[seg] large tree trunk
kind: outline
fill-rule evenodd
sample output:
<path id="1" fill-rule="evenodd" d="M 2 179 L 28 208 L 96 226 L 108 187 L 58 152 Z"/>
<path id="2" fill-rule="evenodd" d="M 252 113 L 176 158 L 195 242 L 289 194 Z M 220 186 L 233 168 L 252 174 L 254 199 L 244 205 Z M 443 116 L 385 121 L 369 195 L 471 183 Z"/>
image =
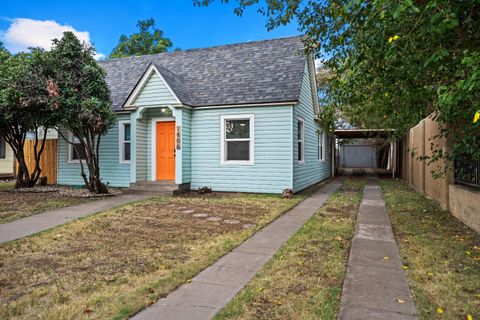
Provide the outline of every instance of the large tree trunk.
<path id="1" fill-rule="evenodd" d="M 84 181 L 86 187 L 90 192 L 100 194 L 106 194 L 109 192 L 107 186 L 101 181 L 99 161 L 99 148 L 101 137 L 100 135 L 96 135 L 90 132 L 85 126 L 82 131 L 87 133 L 82 136 L 79 132 L 74 132 L 74 135 L 79 139 L 81 146 L 84 150 L 86 155 L 85 163 L 88 170 L 88 176 L 85 172 L 83 162 L 80 158 L 81 174 Z M 73 143 L 65 138 L 63 134 L 59 131 L 60 135 L 69 143 Z M 79 153 L 77 149 L 77 153 Z"/>
<path id="2" fill-rule="evenodd" d="M 15 188 L 30 188 L 35 186 L 39 179 L 41 174 L 40 159 L 45 146 L 46 130 L 45 131 L 43 139 L 41 143 L 40 149 L 38 149 L 38 129 L 35 129 L 35 138 L 34 155 L 35 163 L 34 170 L 30 174 L 25 158 L 24 143 L 25 145 L 26 130 L 12 126 L 5 129 L 5 140 L 12 149 L 17 162 L 17 170 Z"/>

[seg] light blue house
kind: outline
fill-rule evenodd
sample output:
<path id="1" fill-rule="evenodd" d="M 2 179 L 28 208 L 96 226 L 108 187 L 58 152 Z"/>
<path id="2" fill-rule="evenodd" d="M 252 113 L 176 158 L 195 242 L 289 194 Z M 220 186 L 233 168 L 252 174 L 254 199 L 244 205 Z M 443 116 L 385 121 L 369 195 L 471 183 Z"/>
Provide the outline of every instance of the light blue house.
<path id="1" fill-rule="evenodd" d="M 177 187 L 196 189 L 207 186 L 216 191 L 279 193 L 288 187 L 297 192 L 331 176 L 331 142 L 315 119 L 319 111 L 313 57 L 304 55 L 301 36 L 279 39 L 109 60 L 101 62 L 107 73 L 107 81 L 111 91 L 112 106 L 117 114 L 118 122 L 102 140 L 100 154 L 102 179 L 111 186 L 124 187 L 149 181 L 174 182 Z M 59 143 L 58 184 L 82 184 L 78 159 L 83 156 L 75 152 L 73 147 L 60 139 Z"/>

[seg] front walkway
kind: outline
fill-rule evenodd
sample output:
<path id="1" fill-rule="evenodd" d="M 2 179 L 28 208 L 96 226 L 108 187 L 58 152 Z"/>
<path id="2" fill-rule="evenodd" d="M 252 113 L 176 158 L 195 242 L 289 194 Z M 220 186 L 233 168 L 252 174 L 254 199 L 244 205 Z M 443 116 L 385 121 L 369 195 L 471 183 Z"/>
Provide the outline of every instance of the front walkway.
<path id="1" fill-rule="evenodd" d="M 57 209 L 32 216 L 24 218 L 0 225 L 0 243 L 18 239 L 24 237 L 61 225 L 76 219 L 95 213 L 125 204 L 130 202 L 137 201 L 152 197 L 151 195 L 120 195 L 122 196 L 112 197 L 106 199 L 64 208 Z"/>
<path id="2" fill-rule="evenodd" d="M 358 320 L 362 319 L 369 320 L 383 319 L 402 320 L 412 320 L 417 319 L 415 305 L 402 267 L 402 263 L 380 188 L 378 184 L 378 179 L 371 169 L 368 173 L 367 184 L 364 190 L 363 200 L 360 206 L 356 234 L 353 239 L 342 294 L 340 311 L 338 319 Z"/>
<path id="3" fill-rule="evenodd" d="M 264 228 L 249 239 L 193 278 L 191 282 L 183 285 L 163 299 L 134 316 L 133 320 L 188 319 L 210 319 L 232 299 L 251 279 L 257 272 L 277 251 L 326 201 L 330 195 L 340 187 L 342 180 L 337 178 L 326 184 L 322 189 Z"/>

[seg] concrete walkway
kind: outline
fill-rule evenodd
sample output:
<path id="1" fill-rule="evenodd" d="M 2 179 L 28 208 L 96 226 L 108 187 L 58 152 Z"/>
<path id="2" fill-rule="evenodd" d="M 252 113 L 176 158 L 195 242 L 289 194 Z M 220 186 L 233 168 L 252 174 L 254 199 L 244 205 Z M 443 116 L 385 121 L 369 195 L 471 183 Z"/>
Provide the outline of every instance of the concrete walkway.
<path id="1" fill-rule="evenodd" d="M 399 320 L 410 320 L 417 319 L 416 310 L 404 272 L 402 268 L 402 263 L 389 219 L 386 210 L 378 180 L 371 169 L 368 173 L 367 184 L 364 191 L 363 201 L 360 206 L 356 234 L 353 239 L 347 270 L 342 293 L 340 312 L 338 319 L 357 320 L 361 319 L 376 320 L 384 319 Z"/>
<path id="2" fill-rule="evenodd" d="M 92 202 L 64 208 L 57 209 L 17 220 L 4 224 L 0 224 L 0 243 L 18 239 L 24 237 L 58 226 L 79 218 L 131 202 L 141 200 L 152 197 L 151 195 L 122 195 L 115 197 L 110 197 L 106 199 L 94 201 Z"/>
<path id="3" fill-rule="evenodd" d="M 251 279 L 257 272 L 300 227 L 321 207 L 332 193 L 340 187 L 342 180 L 337 178 L 328 183 L 319 191 L 261 230 L 246 241 L 193 278 L 191 282 L 181 286 L 175 291 L 148 308 L 142 311 L 131 319 L 137 320 L 186 319 L 210 319 L 230 301 Z"/>

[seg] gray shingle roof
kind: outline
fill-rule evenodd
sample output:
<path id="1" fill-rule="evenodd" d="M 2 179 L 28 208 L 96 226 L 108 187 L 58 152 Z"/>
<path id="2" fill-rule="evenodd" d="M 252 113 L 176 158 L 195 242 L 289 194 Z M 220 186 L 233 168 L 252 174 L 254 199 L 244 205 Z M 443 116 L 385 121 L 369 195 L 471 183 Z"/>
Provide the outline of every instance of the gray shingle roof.
<path id="1" fill-rule="evenodd" d="M 150 64 L 154 64 L 182 103 L 193 107 L 200 106 L 263 103 L 288 102 L 299 100 L 300 88 L 306 59 L 303 53 L 302 36 L 236 44 L 200 49 L 196 49 L 100 61 L 107 73 L 107 80 L 111 93 L 112 104 L 115 110 L 120 110 Z"/>

